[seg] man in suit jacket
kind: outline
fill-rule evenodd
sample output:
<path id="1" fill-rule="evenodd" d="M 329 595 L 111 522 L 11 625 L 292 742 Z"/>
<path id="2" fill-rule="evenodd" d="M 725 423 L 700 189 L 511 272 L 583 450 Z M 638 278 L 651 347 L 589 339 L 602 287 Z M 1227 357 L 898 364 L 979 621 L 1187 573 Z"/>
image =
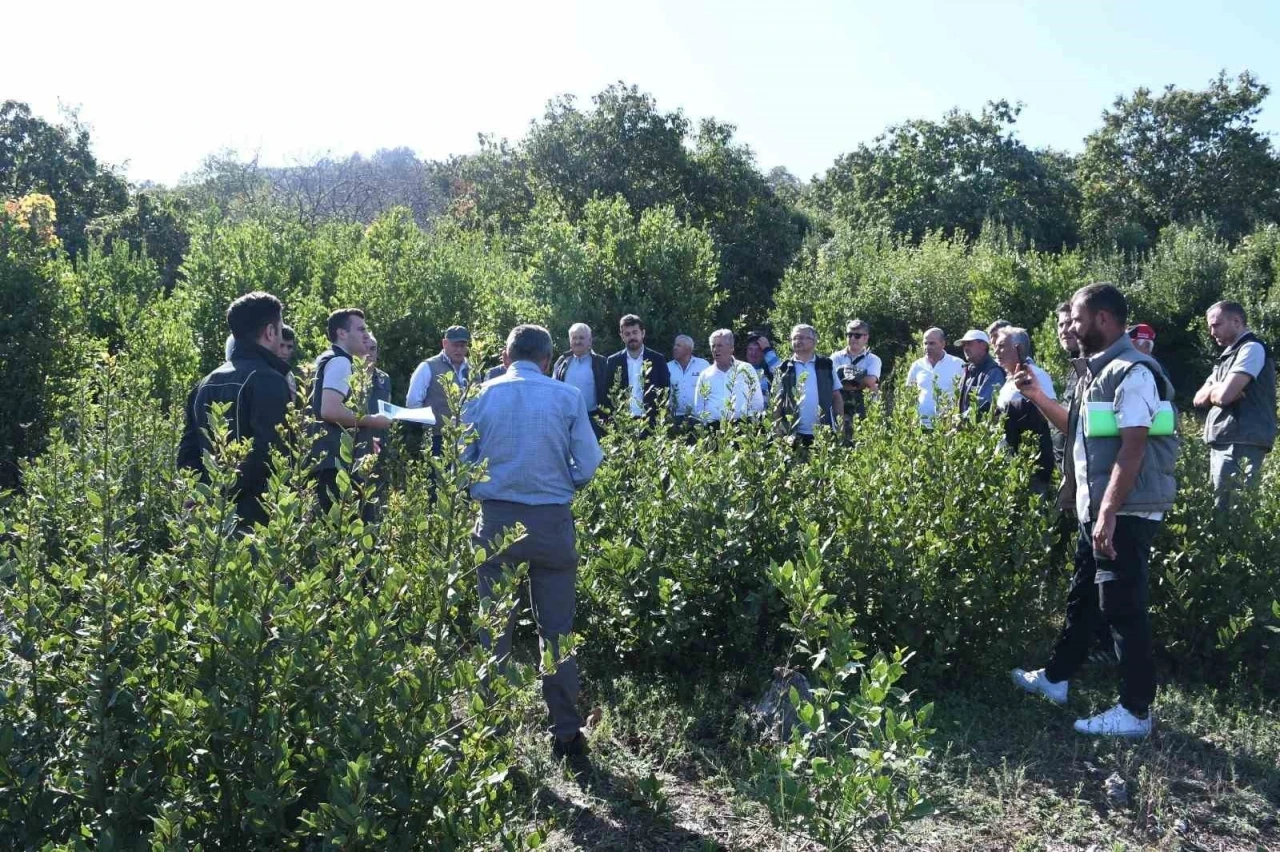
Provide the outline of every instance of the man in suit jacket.
<path id="1" fill-rule="evenodd" d="M 627 314 L 619 321 L 619 329 L 625 348 L 609 357 L 606 364 L 609 378 L 609 399 L 612 399 L 614 389 L 620 386 L 630 389 L 628 407 L 629 413 L 635 417 L 647 416 L 651 422 L 656 420 L 660 391 L 669 389 L 670 377 L 665 357 L 644 345 L 645 328 L 641 319 L 637 315 Z"/>
<path id="2" fill-rule="evenodd" d="M 585 323 L 576 323 L 569 328 L 569 352 L 563 355 L 556 361 L 552 370 L 552 376 L 555 380 L 571 384 L 578 388 L 586 402 L 593 430 L 599 439 L 602 433 L 603 414 L 608 402 L 609 384 L 609 374 L 606 358 L 593 350 L 593 337 L 591 329 Z"/>

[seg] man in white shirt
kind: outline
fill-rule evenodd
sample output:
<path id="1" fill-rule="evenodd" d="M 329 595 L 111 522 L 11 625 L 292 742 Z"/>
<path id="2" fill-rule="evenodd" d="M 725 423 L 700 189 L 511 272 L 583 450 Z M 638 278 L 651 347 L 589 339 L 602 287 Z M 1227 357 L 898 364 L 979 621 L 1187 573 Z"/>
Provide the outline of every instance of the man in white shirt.
<path id="1" fill-rule="evenodd" d="M 670 396 L 673 415 L 678 422 L 692 414 L 696 398 L 695 393 L 698 379 L 701 373 L 711 365 L 708 361 L 693 355 L 694 341 L 690 336 L 682 334 L 676 337 L 673 344 L 673 359 L 667 364 L 671 383 Z"/>
<path id="2" fill-rule="evenodd" d="M 830 355 L 837 379 L 842 389 L 841 394 L 846 410 L 861 416 L 865 415 L 865 391 L 878 391 L 878 383 L 882 374 L 882 363 L 880 358 L 869 349 L 870 324 L 860 319 L 852 319 L 846 325 L 847 346 Z"/>
<path id="3" fill-rule="evenodd" d="M 701 422 L 718 422 L 724 419 L 734 421 L 764 412 L 764 396 L 754 368 L 734 357 L 734 335 L 729 329 L 720 329 L 711 334 L 710 341 L 713 363 L 700 374 L 696 385 L 694 414 Z"/>
<path id="4" fill-rule="evenodd" d="M 923 425 L 930 427 L 942 400 L 954 401 L 963 377 L 965 365 L 963 360 L 946 352 L 946 340 L 944 331 L 937 327 L 927 330 L 923 337 L 924 356 L 912 364 L 907 375 L 907 385 L 918 389 L 918 414 Z"/>

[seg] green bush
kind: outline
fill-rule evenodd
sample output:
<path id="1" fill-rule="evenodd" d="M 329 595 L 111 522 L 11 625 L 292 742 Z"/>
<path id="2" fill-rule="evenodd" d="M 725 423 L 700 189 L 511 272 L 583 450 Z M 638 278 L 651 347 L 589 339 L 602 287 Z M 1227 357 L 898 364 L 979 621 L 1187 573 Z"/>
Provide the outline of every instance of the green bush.
<path id="1" fill-rule="evenodd" d="M 172 459 L 176 425 L 156 416 L 146 381 L 109 359 L 92 376 L 82 420 L 70 439 L 58 441 L 25 471 L 24 494 L 6 499 L 0 524 L 0 617 L 5 643 L 0 665 L 0 841 L 7 848 L 248 848 L 252 847 L 399 848 L 470 848 L 483 841 L 521 842 L 504 827 L 511 811 L 510 740 L 495 733 L 510 717 L 514 692 L 528 680 L 522 668 L 492 681 L 483 699 L 479 683 L 493 661 L 475 642 L 476 629 L 503 624 L 515 599 L 509 592 L 491 607 L 479 608 L 471 572 L 482 556 L 471 547 L 465 476 L 439 483 L 435 510 L 425 514 L 415 499 L 430 487 L 426 468 L 410 465 L 407 492 L 392 493 L 375 527 L 361 521 L 361 501 L 372 494 L 345 473 L 340 478 L 345 498 L 326 516 L 317 516 L 299 452 L 279 458 L 266 501 L 271 521 L 248 536 L 237 535 L 229 493 L 244 446 L 230 444 L 219 420 L 210 483 L 197 485 L 174 471 Z M 303 432 L 295 413 L 288 434 Z"/>

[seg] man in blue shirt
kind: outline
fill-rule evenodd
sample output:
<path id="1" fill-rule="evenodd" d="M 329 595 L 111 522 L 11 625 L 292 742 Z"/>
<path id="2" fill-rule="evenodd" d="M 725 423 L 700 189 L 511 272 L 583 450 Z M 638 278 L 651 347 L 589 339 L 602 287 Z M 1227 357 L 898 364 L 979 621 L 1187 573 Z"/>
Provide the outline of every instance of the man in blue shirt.
<path id="1" fill-rule="evenodd" d="M 522 324 L 507 337 L 508 371 L 485 384 L 462 411 L 466 444 L 461 457 L 465 463 L 487 463 L 488 479 L 471 486 L 471 496 L 481 502 L 481 515 L 473 538 L 477 545 L 491 550 L 518 523 L 527 531 L 508 549 L 491 555 L 478 571 L 480 596 L 489 598 L 508 567 L 527 562 L 530 596 L 541 647 L 559 657 L 559 638 L 573 631 L 578 556 L 571 505 L 575 492 L 589 482 L 603 458 L 589 418 L 586 402 L 578 388 L 545 375 L 552 355 L 551 337 L 543 327 Z M 587 748 L 577 707 L 579 683 L 576 659 L 569 655 L 543 683 L 543 694 L 552 719 L 553 753 L 559 756 L 584 754 Z M 497 658 L 504 664 L 511 651 L 514 618 L 497 642 Z M 491 637 L 481 637 L 488 647 Z"/>

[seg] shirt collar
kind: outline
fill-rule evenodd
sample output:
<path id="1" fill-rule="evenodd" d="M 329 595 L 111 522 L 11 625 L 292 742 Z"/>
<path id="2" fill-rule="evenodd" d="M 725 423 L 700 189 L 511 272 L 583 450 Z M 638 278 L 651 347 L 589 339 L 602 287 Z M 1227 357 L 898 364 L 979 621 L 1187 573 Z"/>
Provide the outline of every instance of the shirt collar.
<path id="1" fill-rule="evenodd" d="M 626 353 L 628 359 L 632 361 L 644 360 L 645 349 L 641 348 L 639 357 L 632 357 L 629 350 L 624 350 Z"/>
<path id="2" fill-rule="evenodd" d="M 537 364 L 529 360 L 517 360 L 512 363 L 508 369 L 508 372 L 513 372 L 522 374 L 527 373 L 531 373 L 543 375 L 543 372 Z"/>

